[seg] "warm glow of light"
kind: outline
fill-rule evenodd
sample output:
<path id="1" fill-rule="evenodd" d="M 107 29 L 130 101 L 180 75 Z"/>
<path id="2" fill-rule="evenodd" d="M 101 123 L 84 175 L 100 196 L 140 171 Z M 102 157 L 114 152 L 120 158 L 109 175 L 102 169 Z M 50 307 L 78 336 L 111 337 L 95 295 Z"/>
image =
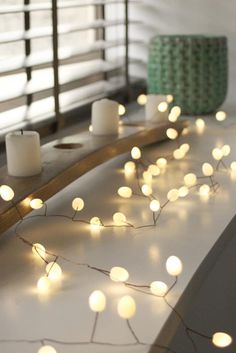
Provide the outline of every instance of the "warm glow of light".
<path id="1" fill-rule="evenodd" d="M 152 181 L 152 174 L 148 171 L 144 171 L 142 175 L 143 175 L 143 178 L 146 183 L 151 183 Z"/>
<path id="2" fill-rule="evenodd" d="M 46 250 L 44 246 L 42 244 L 38 243 L 34 243 L 32 247 L 32 252 L 34 255 L 39 256 L 43 258 L 45 258 Z"/>
<path id="3" fill-rule="evenodd" d="M 93 226 L 100 227 L 102 224 L 99 218 L 97 217 L 92 217 L 90 220 L 90 225 Z"/>
<path id="4" fill-rule="evenodd" d="M 202 166 L 202 171 L 204 176 L 208 176 L 209 177 L 213 175 L 214 174 L 214 170 L 211 164 L 209 163 L 204 163 Z"/>
<path id="5" fill-rule="evenodd" d="M 32 199 L 30 202 L 30 207 L 33 209 L 38 210 L 36 209 L 40 209 L 42 208 L 44 204 L 42 200 L 37 198 L 36 199 Z"/>
<path id="6" fill-rule="evenodd" d="M 229 145 L 224 145 L 221 149 L 223 156 L 225 157 L 229 155 L 231 151 L 231 149 Z"/>
<path id="7" fill-rule="evenodd" d="M 189 190 L 187 186 L 184 186 L 180 187 L 178 191 L 179 193 L 179 197 L 183 198 L 187 196 L 189 194 Z"/>
<path id="8" fill-rule="evenodd" d="M 168 193 L 167 195 L 167 199 L 171 202 L 176 202 L 174 201 L 178 200 L 179 196 L 179 190 L 177 189 L 171 189 Z"/>
<path id="9" fill-rule="evenodd" d="M 214 148 L 212 151 L 212 155 L 214 159 L 218 161 L 222 159 L 223 155 L 222 150 L 219 148 Z"/>
<path id="10" fill-rule="evenodd" d="M 146 196 L 150 196 L 152 193 L 152 189 L 149 185 L 145 184 L 141 187 L 142 193 Z"/>
<path id="11" fill-rule="evenodd" d="M 84 207 L 84 203 L 83 199 L 79 198 L 75 198 L 72 203 L 72 208 L 76 211 L 81 211 Z"/>
<path id="12" fill-rule="evenodd" d="M 190 145 L 187 143 L 182 144 L 179 148 L 181 150 L 185 153 L 185 154 L 189 152 L 190 148 Z"/>
<path id="13" fill-rule="evenodd" d="M 50 279 L 46 276 L 44 276 L 40 278 L 37 283 L 37 287 L 40 293 L 45 294 L 49 291 L 50 287 Z"/>
<path id="14" fill-rule="evenodd" d="M 124 187 L 120 187 L 117 192 L 118 192 L 118 195 L 124 198 L 130 198 L 132 195 L 132 189 L 130 187 L 122 186 Z"/>
<path id="15" fill-rule="evenodd" d="M 168 120 L 171 122 L 176 122 L 178 120 L 178 116 L 176 114 L 170 113 L 168 116 Z"/>
<path id="16" fill-rule="evenodd" d="M 133 161 L 129 161 L 125 163 L 124 167 L 125 173 L 131 174 L 131 173 L 135 172 L 136 168 L 136 166 L 134 162 Z"/>
<path id="17" fill-rule="evenodd" d="M 173 95 L 170 94 L 166 96 L 166 101 L 169 103 L 173 102 L 174 98 Z"/>
<path id="18" fill-rule="evenodd" d="M 38 351 L 38 353 L 57 353 L 56 349 L 54 347 L 47 345 L 45 345 L 41 347 Z"/>
<path id="19" fill-rule="evenodd" d="M 167 164 L 167 160 L 164 158 L 160 158 L 158 159 L 157 159 L 156 163 L 159 168 L 162 169 L 166 168 Z"/>
<path id="20" fill-rule="evenodd" d="M 0 194 L 1 198 L 5 201 L 11 201 L 14 197 L 14 192 L 12 188 L 10 186 L 6 185 L 1 185 L 0 188 Z"/>
<path id="21" fill-rule="evenodd" d="M 178 133 L 176 129 L 172 128 L 168 128 L 166 132 L 167 137 L 172 140 L 176 139 L 178 137 Z"/>
<path id="22" fill-rule="evenodd" d="M 147 102 L 147 96 L 144 94 L 140 94 L 142 95 L 139 95 L 137 99 L 137 103 L 142 106 L 144 106 Z"/>
<path id="23" fill-rule="evenodd" d="M 56 263 L 55 262 L 51 262 L 47 264 L 46 268 L 46 272 L 49 279 L 55 281 L 60 280 L 62 276 L 62 270 L 60 266 Z"/>
<path id="24" fill-rule="evenodd" d="M 190 187 L 195 185 L 197 181 L 197 178 L 195 174 L 193 173 L 189 173 L 185 175 L 184 178 L 184 182 L 187 187 Z"/>
<path id="25" fill-rule="evenodd" d="M 233 161 L 230 166 L 230 167 L 232 171 L 236 171 L 236 161 Z"/>
<path id="26" fill-rule="evenodd" d="M 210 192 L 210 188 L 209 185 L 205 184 L 204 184 L 200 186 L 199 191 L 200 196 L 208 196 Z"/>
<path id="27" fill-rule="evenodd" d="M 158 108 L 157 108 L 159 112 L 166 112 L 168 108 L 168 103 L 166 102 L 161 102 L 158 106 Z"/>
<path id="28" fill-rule="evenodd" d="M 124 296 L 119 300 L 118 305 L 118 313 L 120 317 L 127 320 L 131 318 L 135 315 L 136 311 L 136 304 L 133 298 L 132 297 L 127 295 L 128 296 Z"/>
<path id="29" fill-rule="evenodd" d="M 137 159 L 136 160 L 141 158 L 141 150 L 137 147 L 133 147 L 131 151 L 131 155 L 133 159 Z"/>
<path id="30" fill-rule="evenodd" d="M 176 149 L 175 151 L 174 149 L 173 156 L 176 160 L 178 160 L 183 159 L 185 157 L 185 153 L 184 151 L 180 149 Z"/>
<path id="31" fill-rule="evenodd" d="M 153 175 L 151 176 L 156 176 L 160 175 L 160 169 L 157 165 L 151 164 L 148 168 L 148 172 L 149 172 Z"/>
<path id="32" fill-rule="evenodd" d="M 216 120 L 220 122 L 225 120 L 227 118 L 227 114 L 223 111 L 219 111 L 217 112 L 215 118 L 216 116 Z"/>
<path id="33" fill-rule="evenodd" d="M 89 125 L 89 132 L 93 132 L 93 126 L 91 125 Z"/>
<path id="34" fill-rule="evenodd" d="M 119 116 L 123 116 L 126 112 L 126 109 L 124 105 L 120 104 L 119 105 L 118 112 Z"/>
<path id="35" fill-rule="evenodd" d="M 216 332 L 212 337 L 212 343 L 217 347 L 223 348 L 229 346 L 232 342 L 233 340 L 231 336 L 226 333 L 222 332 Z"/>
<path id="36" fill-rule="evenodd" d="M 160 202 L 157 200 L 153 200 L 149 203 L 151 204 L 149 205 L 152 212 L 156 212 L 160 210 Z"/>
<path id="37" fill-rule="evenodd" d="M 117 225 L 122 225 L 126 224 L 126 217 L 123 213 L 119 212 L 118 212 L 114 214 L 113 215 L 113 220 L 116 226 Z"/>
<path id="38" fill-rule="evenodd" d="M 106 298 L 103 292 L 99 290 L 94 290 L 89 297 L 89 306 L 92 311 L 97 312 L 101 312 L 105 310 L 106 304 Z"/>
<path id="39" fill-rule="evenodd" d="M 129 277 L 129 273 L 128 272 L 125 268 L 119 267 L 113 267 L 110 271 L 110 279 L 115 282 L 125 282 L 127 281 Z"/>
<path id="40" fill-rule="evenodd" d="M 151 283 L 150 288 L 151 293 L 158 296 L 162 296 L 162 297 L 167 293 L 168 289 L 167 285 L 163 282 L 159 281 L 155 281 Z"/>
<path id="41" fill-rule="evenodd" d="M 185 136 L 189 133 L 189 128 L 187 127 L 182 130 L 182 135 Z"/>
<path id="42" fill-rule="evenodd" d="M 174 106 L 171 110 L 171 114 L 173 114 L 177 116 L 178 118 L 181 114 L 181 108 L 178 106 Z"/>
<path id="43" fill-rule="evenodd" d="M 204 129 L 206 124 L 205 125 L 205 121 L 201 118 L 197 118 L 199 119 L 196 119 L 195 124 L 197 128 L 197 129 L 202 130 Z"/>
<path id="44" fill-rule="evenodd" d="M 183 267 L 181 260 L 177 257 L 175 256 L 171 256 L 167 259 L 166 264 L 166 269 L 169 275 L 173 276 L 177 276 L 181 274 Z"/>

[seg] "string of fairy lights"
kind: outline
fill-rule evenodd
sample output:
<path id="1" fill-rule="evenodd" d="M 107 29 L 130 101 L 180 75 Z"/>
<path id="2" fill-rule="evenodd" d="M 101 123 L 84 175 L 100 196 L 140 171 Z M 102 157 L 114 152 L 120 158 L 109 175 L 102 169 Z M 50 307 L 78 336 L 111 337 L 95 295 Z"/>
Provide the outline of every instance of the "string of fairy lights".
<path id="1" fill-rule="evenodd" d="M 33 243 L 24 237 L 21 231 L 22 225 L 28 220 L 33 218 L 60 217 L 75 222 L 87 224 L 93 229 L 114 228 L 125 228 L 138 229 L 146 227 L 156 227 L 164 209 L 171 203 L 177 202 L 179 198 L 184 198 L 188 196 L 192 189 L 197 189 L 200 197 L 207 198 L 216 193 L 219 187 L 215 177 L 221 166 L 226 172 L 230 169 L 236 172 L 236 161 L 232 161 L 229 169 L 223 158 L 230 155 L 231 150 L 229 144 L 213 148 L 212 155 L 216 165 L 205 161 L 202 165 L 200 176 L 190 172 L 183 176 L 183 184 L 169 190 L 164 201 L 155 196 L 152 186 L 153 179 L 166 172 L 168 164 L 173 160 L 182 160 L 190 150 L 190 145 L 186 143 L 180 143 L 180 135 L 174 127 L 166 129 L 166 134 L 169 139 L 176 142 L 177 147 L 171 155 L 160 157 L 155 161 L 151 161 L 143 156 L 141 149 L 135 145 L 131 150 L 131 160 L 126 162 L 124 166 L 124 175 L 132 175 L 137 182 L 132 188 L 124 185 L 118 188 L 117 193 L 122 199 L 129 199 L 133 197 L 143 197 L 149 202 L 149 208 L 152 213 L 153 223 L 137 225 L 130 222 L 124 213 L 114 212 L 111 223 L 107 224 L 101 219 L 95 216 L 88 220 L 79 218 L 79 212 L 83 210 L 85 203 L 82 198 L 77 197 L 72 200 L 72 216 L 52 214 L 48 214 L 48 208 L 46 202 L 38 198 L 29 200 L 29 205 L 32 210 L 42 210 L 42 212 L 25 217 L 23 217 L 14 201 L 14 190 L 8 185 L 0 185 L 0 196 L 6 202 L 10 202 L 15 208 L 19 216 L 19 221 L 16 225 L 14 231 L 17 238 L 32 250 L 33 254 L 45 263 L 45 274 L 37 280 L 37 289 L 40 294 L 47 294 L 54 282 L 61 280 L 63 274 L 61 263 L 66 262 L 74 266 L 84 267 L 88 269 L 99 273 L 107 277 L 110 281 L 122 283 L 127 287 L 143 294 L 161 298 L 179 319 L 185 330 L 187 337 L 192 345 L 193 352 L 198 353 L 197 345 L 194 340 L 194 335 L 199 336 L 207 340 L 217 347 L 225 348 L 232 343 L 232 337 L 224 332 L 216 332 L 212 335 L 207 335 L 188 326 L 183 317 L 168 301 L 168 294 L 174 289 L 183 270 L 182 260 L 175 256 L 170 256 L 166 261 L 166 272 L 175 279 L 170 286 L 160 280 L 145 284 L 141 284 L 129 281 L 130 276 L 128 270 L 120 266 L 116 266 L 109 269 L 103 269 L 87 263 L 81 263 L 47 249 L 41 243 Z M 139 346 L 156 347 L 172 353 L 178 353 L 169 347 L 160 344 L 144 342 L 137 335 L 130 321 L 136 313 L 136 302 L 132 296 L 126 295 L 120 298 L 117 307 L 118 316 L 127 322 L 127 327 L 133 339 L 131 343 L 120 343 L 104 342 L 96 340 L 96 331 L 100 315 L 106 308 L 106 295 L 100 290 L 94 290 L 88 298 L 88 305 L 95 315 L 91 335 L 89 341 L 66 341 L 49 338 L 29 339 L 1 339 L 0 343 L 34 343 L 39 345 L 38 353 L 58 353 L 53 345 L 72 346 L 94 345 L 128 347 L 133 346 Z M 171 123 L 176 122 L 181 115 L 181 109 L 175 105 L 169 112 L 168 118 Z M 206 123 L 201 117 L 195 120 L 196 127 L 200 132 L 205 129 Z M 223 122 L 227 116 L 225 112 L 220 111 L 216 113 L 216 121 Z M 147 95 L 140 95 L 137 102 L 141 105 L 146 105 Z M 161 102 L 158 107 L 161 112 L 168 109 L 166 102 Z M 125 115 L 125 107 L 120 104 L 119 111 L 120 115 Z M 173 101 L 173 97 L 168 94 L 167 99 L 168 104 Z M 182 137 L 188 132 L 186 127 L 182 132 Z"/>

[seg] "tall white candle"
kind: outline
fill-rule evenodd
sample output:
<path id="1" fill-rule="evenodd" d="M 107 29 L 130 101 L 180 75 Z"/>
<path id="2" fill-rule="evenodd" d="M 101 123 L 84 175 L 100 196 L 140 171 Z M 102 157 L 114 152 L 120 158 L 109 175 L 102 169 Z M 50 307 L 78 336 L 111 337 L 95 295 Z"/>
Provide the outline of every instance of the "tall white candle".
<path id="1" fill-rule="evenodd" d="M 6 141 L 7 166 L 9 175 L 19 177 L 26 177 L 36 175 L 40 173 L 42 169 L 41 157 L 40 148 L 40 138 L 38 133 L 34 131 L 19 131 L 7 134 L 5 141 Z"/>
<path id="2" fill-rule="evenodd" d="M 168 108 L 167 97 L 164 95 L 157 95 L 149 94 L 151 95 L 147 95 L 147 100 L 145 108 L 145 112 L 146 120 L 152 121 L 155 122 L 160 122 L 164 121 L 168 119 Z"/>
<path id="3" fill-rule="evenodd" d="M 94 135 L 114 135 L 118 134 L 119 122 L 119 115 L 118 113 L 119 109 L 119 105 L 117 102 L 107 99 L 103 99 L 93 103 L 92 108 L 92 131 Z"/>

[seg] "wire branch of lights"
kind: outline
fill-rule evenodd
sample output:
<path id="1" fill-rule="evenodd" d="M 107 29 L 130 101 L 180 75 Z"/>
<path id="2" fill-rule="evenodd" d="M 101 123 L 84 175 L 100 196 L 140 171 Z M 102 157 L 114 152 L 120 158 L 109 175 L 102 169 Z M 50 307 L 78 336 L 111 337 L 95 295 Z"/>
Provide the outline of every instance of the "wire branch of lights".
<path id="1" fill-rule="evenodd" d="M 113 224 L 106 224 L 96 216 L 89 220 L 78 219 L 78 214 L 84 207 L 84 201 L 78 197 L 73 200 L 72 205 L 74 212 L 72 216 L 52 214 L 48 214 L 48 207 L 46 203 L 39 199 L 30 200 L 30 205 L 33 210 L 43 209 L 43 214 L 37 214 L 23 218 L 14 200 L 14 191 L 7 185 L 0 186 L 0 195 L 4 201 L 10 201 L 15 208 L 19 216 L 19 221 L 15 228 L 15 234 L 17 238 L 32 249 L 33 253 L 43 261 L 46 265 L 45 275 L 38 280 L 37 285 L 39 293 L 46 293 L 50 288 L 51 282 L 59 280 L 62 275 L 62 270 L 58 262 L 62 261 L 97 272 L 109 278 L 113 281 L 123 283 L 126 287 L 143 294 L 162 298 L 166 304 L 179 319 L 193 348 L 193 352 L 197 353 L 197 346 L 194 340 L 194 334 L 210 341 L 218 347 L 227 347 L 232 341 L 232 337 L 223 332 L 217 332 L 211 336 L 202 333 L 190 327 L 179 312 L 169 302 L 168 295 L 176 285 L 183 266 L 181 260 L 175 256 L 170 256 L 166 262 L 166 271 L 176 279 L 169 288 L 164 282 L 155 281 L 150 284 L 141 284 L 128 281 L 129 277 L 128 271 L 121 267 L 114 267 L 109 270 L 100 268 L 89 264 L 75 261 L 64 256 L 45 249 L 43 245 L 29 241 L 21 233 L 21 226 L 28 220 L 33 218 L 56 217 L 89 225 L 96 228 L 104 228 L 123 227 L 137 229 L 156 226 L 163 211 L 168 204 L 188 195 L 191 189 L 198 188 L 200 196 L 207 197 L 218 190 L 219 184 L 215 180 L 215 174 L 219 169 L 221 165 L 228 170 L 223 158 L 231 153 L 229 145 L 212 149 L 212 156 L 217 162 L 215 169 L 210 163 L 202 163 L 202 175 L 198 176 L 193 173 L 189 173 L 184 176 L 184 184 L 179 188 L 171 189 L 167 194 L 166 200 L 162 203 L 153 193 L 151 185 L 152 178 L 164 173 L 169 161 L 183 159 L 190 149 L 188 143 L 180 144 L 178 132 L 174 128 L 170 128 L 165 132 L 170 140 L 176 140 L 177 147 L 174 151 L 172 156 L 158 158 L 156 162 L 152 162 L 148 159 L 142 157 L 142 152 L 137 146 L 133 147 L 131 151 L 132 161 L 127 162 L 124 167 L 125 173 L 135 175 L 137 191 L 133 191 L 130 187 L 124 186 L 118 189 L 119 196 L 126 199 L 132 196 L 145 197 L 149 202 L 149 207 L 152 213 L 153 224 L 135 225 L 127 221 L 126 217 L 123 213 L 117 212 L 113 215 Z M 117 343 L 97 341 L 95 337 L 100 313 L 106 308 L 106 298 L 103 292 L 96 290 L 89 296 L 89 305 L 91 310 L 95 312 L 95 317 L 89 341 L 66 341 L 49 338 L 36 339 L 0 340 L 0 343 L 27 343 L 32 344 L 37 343 L 42 346 L 37 353 L 56 353 L 55 348 L 47 344 L 70 345 L 87 345 L 92 344 L 97 345 L 126 347 L 139 345 L 156 347 L 172 353 L 177 353 L 169 347 L 162 345 L 143 342 L 137 335 L 130 321 L 136 310 L 136 304 L 132 296 L 125 296 L 120 299 L 117 309 L 120 317 L 126 320 L 127 326 L 135 343 Z M 203 127 L 203 119 L 196 119 L 196 128 Z M 236 162 L 231 162 L 231 170 L 236 170 Z M 201 179 L 208 180 L 209 184 L 201 183 Z M 170 121 L 174 121 L 170 112 Z"/>

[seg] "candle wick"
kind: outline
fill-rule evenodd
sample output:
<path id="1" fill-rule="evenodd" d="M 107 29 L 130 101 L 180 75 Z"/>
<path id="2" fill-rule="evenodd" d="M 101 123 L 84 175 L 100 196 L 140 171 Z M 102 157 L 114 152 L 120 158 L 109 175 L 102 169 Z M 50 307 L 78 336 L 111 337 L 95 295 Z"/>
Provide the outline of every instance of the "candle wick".
<path id="1" fill-rule="evenodd" d="M 23 129 L 19 130 L 21 131 L 21 135 L 23 135 Z"/>

